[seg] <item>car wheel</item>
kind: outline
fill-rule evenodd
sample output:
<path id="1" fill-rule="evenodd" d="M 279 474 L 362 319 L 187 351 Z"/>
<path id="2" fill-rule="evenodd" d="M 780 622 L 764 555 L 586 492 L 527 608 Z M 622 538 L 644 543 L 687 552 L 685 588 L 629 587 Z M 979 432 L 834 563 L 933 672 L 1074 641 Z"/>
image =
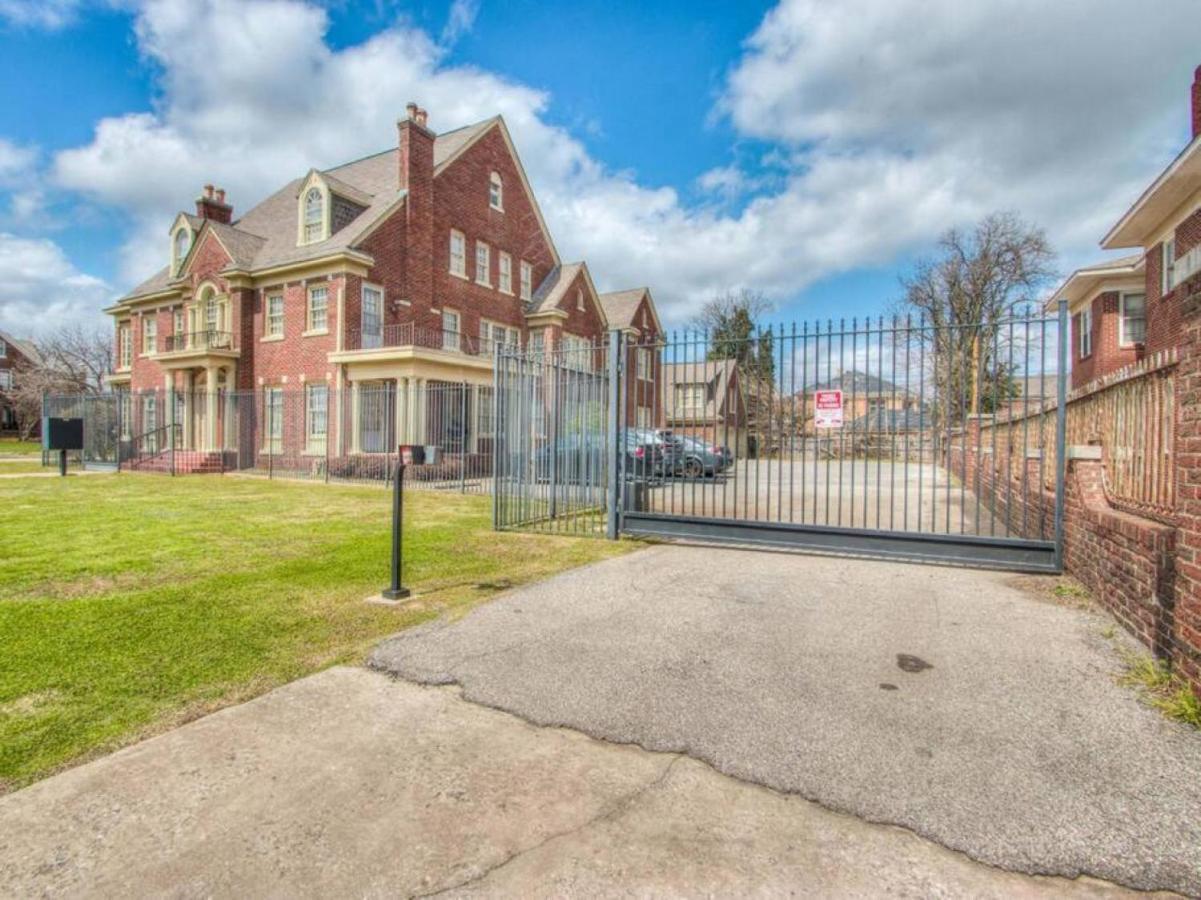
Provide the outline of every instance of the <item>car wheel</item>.
<path id="1" fill-rule="evenodd" d="M 684 475 L 689 478 L 699 478 L 703 474 L 704 468 L 700 460 L 694 458 L 690 458 L 684 462 Z"/>

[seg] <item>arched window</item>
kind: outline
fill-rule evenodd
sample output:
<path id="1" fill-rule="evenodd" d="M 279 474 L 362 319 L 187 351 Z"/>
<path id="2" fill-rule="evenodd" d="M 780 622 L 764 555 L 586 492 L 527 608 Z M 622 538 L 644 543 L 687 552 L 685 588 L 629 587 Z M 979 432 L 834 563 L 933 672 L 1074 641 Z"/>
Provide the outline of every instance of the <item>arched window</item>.
<path id="1" fill-rule="evenodd" d="M 490 174 L 489 204 L 491 208 L 499 211 L 503 211 L 503 184 L 500 175 L 495 171 Z"/>
<path id="2" fill-rule="evenodd" d="M 190 230 L 185 227 L 181 227 L 175 233 L 173 245 L 173 270 L 177 275 L 190 247 L 191 235 Z"/>
<path id="3" fill-rule="evenodd" d="M 320 240 L 324 237 L 324 196 L 320 188 L 314 187 L 309 189 L 305 196 L 304 207 L 304 242 L 308 243 Z"/>

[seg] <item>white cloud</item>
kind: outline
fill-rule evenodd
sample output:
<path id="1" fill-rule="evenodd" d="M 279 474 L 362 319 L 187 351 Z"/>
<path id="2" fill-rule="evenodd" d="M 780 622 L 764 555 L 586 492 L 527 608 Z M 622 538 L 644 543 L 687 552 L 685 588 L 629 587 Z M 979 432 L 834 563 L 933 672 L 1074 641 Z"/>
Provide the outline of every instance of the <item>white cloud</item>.
<path id="1" fill-rule="evenodd" d="M 452 46 L 464 35 L 472 30 L 479 11 L 479 0 L 453 0 L 449 10 L 446 23 L 442 31 L 440 41 L 443 46 Z"/>
<path id="2" fill-rule="evenodd" d="M 82 4 L 82 0 L 0 0 L 0 18 L 19 27 L 38 28 L 50 30 L 57 30 L 73 22 Z"/>
<path id="3" fill-rule="evenodd" d="M 38 152 L 33 148 L 21 146 L 0 137 L 0 188 L 10 188 L 18 185 L 33 175 Z"/>
<path id="4" fill-rule="evenodd" d="M 327 14 L 303 0 L 149 0 L 136 17 L 138 46 L 162 74 L 156 110 L 103 119 L 89 144 L 60 153 L 53 164 L 56 183 L 126 213 L 134 224 L 121 253 L 123 278 L 132 284 L 163 264 L 168 222 L 208 181 L 223 185 L 242 211 L 293 176 L 388 147 L 395 139 L 394 121 L 410 99 L 430 109 L 431 125 L 443 131 L 501 112 L 508 123 L 565 259 L 587 258 L 602 289 L 650 284 L 667 318 L 679 322 L 716 291 L 750 285 L 783 302 L 822 277 L 861 266 L 885 267 L 901 253 L 924 246 L 943 229 L 1009 207 L 1049 226 L 1054 241 L 1070 249 L 1088 248 L 1178 143 L 1187 86 L 1188 29 L 1161 29 L 1191 0 L 1164 0 L 1175 7 L 1154 18 L 1107 3 L 1067 2 L 1033 12 L 1033 0 L 1013 0 L 984 8 L 943 0 L 938 7 L 896 0 L 784 0 L 751 37 L 718 107 L 741 135 L 769 142 L 761 157 L 770 174 L 728 165 L 679 178 L 744 201 L 734 213 L 711 201 L 691 206 L 672 188 L 641 185 L 633 173 L 609 171 L 568 129 L 547 124 L 550 95 L 472 66 L 447 64 L 442 44 L 402 21 L 359 45 L 333 50 L 326 42 Z M 469 27 L 473 5 L 464 2 L 448 23 Z"/>
<path id="5" fill-rule="evenodd" d="M 78 322 L 97 323 L 101 320 L 100 310 L 113 293 L 103 281 L 78 271 L 60 247 L 50 240 L 24 238 L 0 231 L 0 328 L 21 337 L 43 333 L 63 324 Z"/>

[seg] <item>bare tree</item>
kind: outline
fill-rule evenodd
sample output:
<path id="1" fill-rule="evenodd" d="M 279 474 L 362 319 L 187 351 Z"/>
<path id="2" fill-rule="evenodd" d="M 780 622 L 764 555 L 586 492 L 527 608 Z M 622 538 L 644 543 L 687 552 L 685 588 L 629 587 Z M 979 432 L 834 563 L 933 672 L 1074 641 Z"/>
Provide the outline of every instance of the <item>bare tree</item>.
<path id="1" fill-rule="evenodd" d="M 951 423 L 960 422 L 969 411 L 993 412 L 1019 391 L 1012 367 L 1006 361 L 1006 325 L 1022 308 L 1037 301 L 1039 292 L 1054 276 L 1055 255 L 1042 229 L 1027 223 L 1011 212 L 989 214 L 969 231 L 950 229 L 940 238 L 936 255 L 919 261 L 912 275 L 902 279 L 904 290 L 903 311 L 916 312 L 927 327 L 914 333 L 927 345 L 934 384 L 940 396 L 938 415 Z"/>
<path id="2" fill-rule="evenodd" d="M 42 415 L 44 396 L 50 394 L 100 394 L 104 388 L 104 376 L 111 371 L 112 351 L 111 333 L 99 328 L 87 328 L 77 324 L 63 326 L 32 342 L 38 354 L 26 364 L 15 370 L 11 387 L 1 392 L 5 401 L 12 407 L 21 439 L 28 439 L 35 431 Z"/>

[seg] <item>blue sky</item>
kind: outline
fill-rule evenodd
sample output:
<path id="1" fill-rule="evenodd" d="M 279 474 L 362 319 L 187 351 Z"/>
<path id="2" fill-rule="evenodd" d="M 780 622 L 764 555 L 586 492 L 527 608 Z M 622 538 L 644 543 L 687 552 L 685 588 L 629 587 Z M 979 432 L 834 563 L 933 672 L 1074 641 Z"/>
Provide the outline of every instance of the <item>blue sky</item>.
<path id="1" fill-rule="evenodd" d="M 602 289 L 650 284 L 670 325 L 683 325 L 706 297 L 745 286 L 767 293 L 778 321 L 885 313 L 899 292 L 898 277 L 946 228 L 966 225 L 994 209 L 1012 209 L 1047 229 L 1065 269 L 1100 256 L 1095 240 L 1186 141 L 1188 83 L 1201 55 L 1185 33 L 1162 24 L 1189 13 L 1190 0 L 1166 0 L 1165 14 L 1149 24 L 1132 3 L 1065 0 L 1050 12 L 1031 0 L 970 4 L 897 0 L 782 0 L 778 3 L 429 2 L 265 0 L 0 0 L 0 39 L 11 76 L 0 88 L 0 328 L 25 334 L 59 321 L 85 319 L 163 263 L 167 225 L 207 180 L 226 186 L 237 211 L 312 165 L 325 166 L 388 146 L 406 99 L 422 101 L 439 131 L 499 112 L 505 114 L 565 258 L 587 258 Z M 1097 66 L 1108 55 L 1125 66 Z"/>

